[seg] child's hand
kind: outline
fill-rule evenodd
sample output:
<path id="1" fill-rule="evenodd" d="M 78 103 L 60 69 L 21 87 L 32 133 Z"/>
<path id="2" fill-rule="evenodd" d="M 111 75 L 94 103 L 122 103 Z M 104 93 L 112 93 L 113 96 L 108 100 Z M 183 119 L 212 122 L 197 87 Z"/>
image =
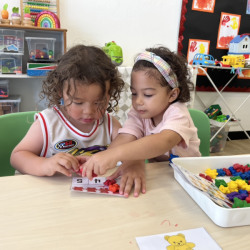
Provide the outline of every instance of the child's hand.
<path id="1" fill-rule="evenodd" d="M 114 179 L 120 176 L 121 176 L 120 189 L 120 194 L 124 194 L 125 197 L 128 197 L 131 190 L 134 184 L 134 197 L 138 197 L 140 192 L 145 193 L 146 191 L 145 170 L 145 165 L 144 161 L 133 161 L 128 163 L 130 164 L 128 166 L 127 162 L 123 164 L 110 176 L 106 179 Z"/>
<path id="2" fill-rule="evenodd" d="M 57 172 L 59 172 L 65 175 L 70 177 L 71 175 L 70 170 L 76 171 L 76 173 L 79 169 L 80 165 L 76 157 L 71 155 L 72 154 L 64 153 L 59 153 L 49 158 L 46 158 L 43 164 L 43 169 L 44 175 L 51 176 L 52 176 Z"/>
<path id="3" fill-rule="evenodd" d="M 107 151 L 99 152 L 89 158 L 88 158 L 85 156 L 81 156 L 81 162 L 86 161 L 82 166 L 82 177 L 88 176 L 88 179 L 92 180 L 92 171 L 99 176 L 105 174 L 108 169 L 115 167 L 118 161 L 112 153 L 111 155 L 112 151 L 111 150 L 105 150 Z"/>

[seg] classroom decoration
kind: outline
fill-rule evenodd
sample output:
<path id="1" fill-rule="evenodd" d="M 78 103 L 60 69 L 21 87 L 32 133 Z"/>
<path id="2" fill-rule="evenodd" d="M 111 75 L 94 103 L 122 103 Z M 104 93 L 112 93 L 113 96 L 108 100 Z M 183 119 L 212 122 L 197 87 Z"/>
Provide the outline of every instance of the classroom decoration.
<path id="1" fill-rule="evenodd" d="M 39 27 L 50 28 L 60 28 L 60 21 L 56 14 L 50 11 L 41 11 L 37 16 L 35 20 L 35 26 Z"/>
<path id="2" fill-rule="evenodd" d="M 195 10 L 200 11 L 213 13 L 214 11 L 215 4 L 216 0 L 193 0 L 192 10 Z"/>
<path id="3" fill-rule="evenodd" d="M 10 20 L 8 19 L 9 15 L 8 10 L 7 12 L 8 4 L 6 4 L 3 6 L 3 10 L 1 12 L 2 17 L 1 22 L 3 24 L 10 24 Z"/>
<path id="4" fill-rule="evenodd" d="M 242 15 L 231 14 L 222 12 L 220 21 L 218 34 L 217 43 L 217 49 L 228 49 L 229 47 L 230 41 L 234 39 L 238 34 L 240 26 L 241 16 Z"/>
<path id="5" fill-rule="evenodd" d="M 246 14 L 250 14 L 250 0 L 247 0 L 247 3 Z"/>
<path id="6" fill-rule="evenodd" d="M 19 13 L 19 8 L 17 7 L 13 7 L 12 12 L 13 12 L 11 16 L 12 20 L 12 24 L 15 25 L 20 25 L 21 23 L 21 17 Z"/>
<path id="7" fill-rule="evenodd" d="M 209 54 L 210 41 L 208 40 L 190 39 L 189 40 L 187 56 L 188 64 L 196 64 L 200 65 L 203 63 L 201 62 L 205 62 L 206 56 L 205 55 Z M 194 58 L 198 53 L 199 55 L 199 64 L 196 60 L 194 63 Z M 199 69 L 198 75 L 205 75 L 205 73 L 200 70 Z"/>
<path id="8" fill-rule="evenodd" d="M 106 55 L 111 58 L 112 63 L 117 66 L 120 66 L 122 64 L 123 60 L 123 55 L 122 48 L 119 46 L 113 41 L 108 43 L 107 44 L 106 42 L 105 47 L 102 48 Z"/>
<path id="9" fill-rule="evenodd" d="M 231 5 L 226 1 L 216 1 L 216 5 L 214 9 L 214 13 L 207 13 L 193 10 L 193 1 L 183 1 L 183 5 L 185 4 L 187 11 L 181 23 L 180 32 L 182 32 L 182 39 L 183 50 L 178 52 L 186 53 L 190 52 L 190 47 L 189 40 L 207 40 L 211 41 L 208 54 L 212 56 L 215 60 L 216 66 L 234 68 L 235 73 L 238 75 L 232 79 L 231 69 L 228 70 L 208 69 L 209 76 L 220 91 L 230 80 L 230 82 L 222 91 L 239 92 L 250 92 L 250 82 L 245 80 L 250 78 L 250 60 L 247 56 L 248 51 L 248 47 L 245 46 L 244 50 L 246 54 L 239 51 L 240 45 L 243 50 L 244 39 L 248 37 L 250 32 L 249 25 L 249 16 L 246 12 L 246 9 L 250 2 L 249 0 L 244 0 Z M 207 77 L 202 77 L 198 74 L 196 85 L 196 90 L 199 91 L 216 91 Z M 241 60 L 245 67 L 249 67 L 249 70 L 244 70 L 242 66 L 235 65 Z M 235 49 L 238 49 L 238 54 L 232 54 L 233 50 L 229 48 L 235 46 Z M 240 42 L 237 37 L 245 34 L 246 36 Z M 177 48 L 181 48 L 180 41 Z M 232 56 L 239 56 L 239 59 Z M 195 53 L 200 53 L 196 49 Z M 245 58 L 245 64 L 244 62 L 243 55 Z M 219 22 L 218 17 L 221 17 Z"/>
<path id="10" fill-rule="evenodd" d="M 24 12 L 25 12 L 23 21 L 23 25 L 26 26 L 33 26 L 33 22 L 31 20 L 30 9 L 29 7 L 25 7 Z"/>
<path id="11" fill-rule="evenodd" d="M 188 0 L 183 0 L 182 5 L 181 17 L 180 24 L 179 34 L 178 41 L 178 53 L 181 53 L 182 48 L 183 50 L 183 46 L 182 42 L 184 38 L 183 35 L 184 29 L 185 31 L 184 24 L 186 20 L 185 15 L 187 11 L 186 6 L 186 5 L 188 2 Z"/>

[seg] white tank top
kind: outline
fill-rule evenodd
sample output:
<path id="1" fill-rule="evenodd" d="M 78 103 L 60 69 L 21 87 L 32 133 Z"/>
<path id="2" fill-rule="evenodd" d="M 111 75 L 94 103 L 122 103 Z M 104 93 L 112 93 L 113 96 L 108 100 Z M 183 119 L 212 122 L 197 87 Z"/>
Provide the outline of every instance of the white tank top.
<path id="1" fill-rule="evenodd" d="M 94 146 L 100 146 L 100 151 L 107 147 L 101 147 L 106 146 L 111 143 L 112 127 L 112 117 L 106 112 L 102 118 L 96 121 L 92 129 L 89 133 L 84 133 L 79 130 L 72 125 L 65 117 L 58 107 L 54 106 L 51 110 L 50 108 L 44 110 L 36 116 L 40 119 L 39 120 L 41 125 L 43 136 L 43 148 L 40 156 L 45 157 L 50 157 L 59 152 L 66 152 L 75 148 L 81 149 L 90 148 Z"/>

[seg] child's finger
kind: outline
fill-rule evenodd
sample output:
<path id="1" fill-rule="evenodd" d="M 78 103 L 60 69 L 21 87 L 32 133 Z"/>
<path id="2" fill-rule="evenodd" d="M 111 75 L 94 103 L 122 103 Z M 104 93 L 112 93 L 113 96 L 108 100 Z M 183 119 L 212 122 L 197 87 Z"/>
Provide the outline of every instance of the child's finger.
<path id="1" fill-rule="evenodd" d="M 124 196 L 127 197 L 128 197 L 133 186 L 134 182 L 133 178 L 128 178 L 126 184 L 124 192 Z"/>
<path id="2" fill-rule="evenodd" d="M 119 192 L 122 196 L 124 194 L 124 190 L 128 177 L 126 176 L 122 176 L 120 183 L 120 187 Z"/>
<path id="3" fill-rule="evenodd" d="M 79 155 L 81 156 L 75 156 L 75 157 L 78 161 L 80 165 L 81 165 L 88 161 L 91 157 L 92 156 L 83 156 Z"/>
<path id="4" fill-rule="evenodd" d="M 139 195 L 142 184 L 142 182 L 140 178 L 136 178 L 134 181 L 135 185 L 134 190 L 134 197 L 138 197 Z"/>
<path id="5" fill-rule="evenodd" d="M 69 155 L 70 156 L 69 160 L 71 161 L 71 165 L 75 172 L 78 172 L 79 170 L 80 165 L 78 161 L 75 156 Z"/>
<path id="6" fill-rule="evenodd" d="M 85 165 L 85 164 L 81 165 L 80 167 L 82 170 L 82 177 L 85 177 L 86 175 L 86 169 L 87 169 Z"/>
<path id="7" fill-rule="evenodd" d="M 62 166 L 58 164 L 57 165 L 56 171 L 61 173 L 69 177 L 73 176 L 72 175 L 69 171 L 70 170 L 68 170 Z"/>
<path id="8" fill-rule="evenodd" d="M 87 167 L 86 171 L 86 175 L 89 180 L 92 180 L 93 178 L 92 174 L 93 166 L 89 164 Z"/>
<path id="9" fill-rule="evenodd" d="M 146 182 L 145 178 L 142 178 L 141 183 L 141 191 L 142 193 L 146 193 Z"/>

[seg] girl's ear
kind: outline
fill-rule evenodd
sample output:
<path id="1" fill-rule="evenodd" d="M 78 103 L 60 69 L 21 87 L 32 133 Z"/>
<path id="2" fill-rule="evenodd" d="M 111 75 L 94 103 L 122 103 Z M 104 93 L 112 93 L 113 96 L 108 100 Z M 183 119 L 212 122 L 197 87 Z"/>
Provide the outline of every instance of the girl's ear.
<path id="1" fill-rule="evenodd" d="M 178 88 L 173 88 L 175 89 L 171 90 L 169 101 L 171 103 L 175 101 L 178 97 L 180 93 L 180 89 Z"/>

